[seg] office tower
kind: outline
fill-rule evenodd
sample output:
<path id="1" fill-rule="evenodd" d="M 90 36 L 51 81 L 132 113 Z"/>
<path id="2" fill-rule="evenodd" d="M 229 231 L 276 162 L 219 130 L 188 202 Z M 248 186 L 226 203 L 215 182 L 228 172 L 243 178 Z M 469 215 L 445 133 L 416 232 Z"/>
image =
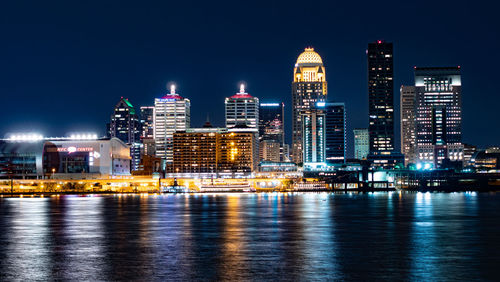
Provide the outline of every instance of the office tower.
<path id="1" fill-rule="evenodd" d="M 141 139 L 146 138 L 154 138 L 154 106 L 144 106 L 140 107 L 140 112 L 141 132 Z"/>
<path id="2" fill-rule="evenodd" d="M 153 156 L 155 155 L 154 129 L 154 106 L 142 106 L 140 109 L 141 134 L 141 140 L 142 144 L 141 151 L 141 160 L 144 155 Z"/>
<path id="3" fill-rule="evenodd" d="M 400 91 L 400 105 L 401 139 L 401 152 L 404 154 L 406 166 L 407 164 L 415 162 L 415 137 L 416 139 L 415 130 L 415 86 L 401 86 Z"/>
<path id="4" fill-rule="evenodd" d="M 294 69 L 294 74 L 292 86 L 292 160 L 297 163 L 302 163 L 304 154 L 303 149 L 303 127 L 302 116 L 307 111 L 315 108 L 317 102 L 325 102 L 327 94 L 327 86 L 325 68 L 321 57 L 314 50 L 314 48 L 305 48 L 305 51 L 298 56 Z"/>
<path id="5" fill-rule="evenodd" d="M 243 125 L 258 130 L 259 108 L 259 99 L 250 95 L 245 92 L 244 84 L 241 84 L 240 88 L 240 92 L 230 97 L 225 99 L 226 128 L 230 128 Z"/>
<path id="6" fill-rule="evenodd" d="M 472 165 L 471 162 L 471 160 L 473 156 L 477 151 L 478 153 L 478 149 L 476 146 L 469 144 L 463 144 L 464 148 L 463 149 L 463 166 L 466 167 Z"/>
<path id="7" fill-rule="evenodd" d="M 177 131 L 184 131 L 190 127 L 190 100 L 182 97 L 175 92 L 175 86 L 172 84 L 170 93 L 160 98 L 155 98 L 154 121 L 154 135 L 156 152 L 156 156 L 161 157 L 168 164 L 173 161 L 173 134 Z"/>
<path id="8" fill-rule="evenodd" d="M 122 97 L 115 107 L 109 125 L 109 136 L 118 138 L 119 139 L 130 146 L 130 155 L 132 159 L 130 166 L 132 170 L 137 170 L 140 162 L 140 138 L 141 128 L 138 116 L 132 104 L 126 99 Z"/>
<path id="9" fill-rule="evenodd" d="M 418 162 L 424 162 L 433 163 L 435 167 L 439 167 L 445 158 L 453 161 L 463 161 L 463 153 L 461 119 L 461 80 L 460 67 L 415 67 L 416 114 L 416 151 Z"/>
<path id="10" fill-rule="evenodd" d="M 272 161 L 268 158 L 272 158 L 276 162 L 275 153 L 276 144 L 278 144 L 278 162 L 288 160 L 287 154 L 284 144 L 284 103 L 260 103 L 259 110 L 259 137 L 261 152 L 260 157 L 262 161 Z"/>
<path id="11" fill-rule="evenodd" d="M 368 129 L 364 128 L 357 128 L 353 130 L 354 136 L 354 153 L 355 159 L 357 159 L 361 160 L 366 159 L 369 153 L 369 134 Z"/>
<path id="12" fill-rule="evenodd" d="M 303 127 L 302 131 L 303 141 L 303 160 L 304 166 L 313 164 L 318 163 L 325 163 L 325 114 L 323 110 L 311 109 L 312 110 L 302 111 L 302 119 Z"/>
<path id="13" fill-rule="evenodd" d="M 393 68 L 393 44 L 384 42 L 380 41 L 368 44 L 367 56 L 368 60 L 368 86 L 369 108 L 369 138 L 370 154 L 376 154 L 383 152 L 394 151 L 394 111 Z"/>
<path id="14" fill-rule="evenodd" d="M 344 163 L 346 156 L 346 120 L 345 103 L 324 103 L 325 123 L 325 161 L 328 163 Z M 319 106 L 324 105 L 320 101 Z"/>

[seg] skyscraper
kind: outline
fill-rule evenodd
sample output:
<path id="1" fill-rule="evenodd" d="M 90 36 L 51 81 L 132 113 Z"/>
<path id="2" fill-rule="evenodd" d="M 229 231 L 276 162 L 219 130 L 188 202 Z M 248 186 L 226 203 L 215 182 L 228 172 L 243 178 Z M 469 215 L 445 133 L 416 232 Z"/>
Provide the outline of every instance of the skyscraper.
<path id="1" fill-rule="evenodd" d="M 243 125 L 250 128 L 254 128 L 258 132 L 259 109 L 259 99 L 250 95 L 245 92 L 244 84 L 241 84 L 240 88 L 240 92 L 232 96 L 225 99 L 226 127 L 230 128 Z"/>
<path id="2" fill-rule="evenodd" d="M 173 162 L 173 134 L 177 131 L 184 131 L 190 127 L 190 100 L 182 97 L 175 92 L 175 85 L 172 85 L 170 93 L 160 98 L 155 98 L 154 121 L 154 135 L 156 151 L 156 156 L 160 157 L 165 160 L 167 164 Z"/>
<path id="3" fill-rule="evenodd" d="M 345 103 L 325 103 L 324 111 L 325 115 L 325 161 L 328 163 L 344 163 L 346 158 L 346 120 Z"/>
<path id="4" fill-rule="evenodd" d="M 284 146 L 284 103 L 260 103 L 259 110 L 259 129 L 260 155 L 261 161 L 284 161 L 288 160 L 288 156 L 286 156 L 286 150 Z M 276 158 L 276 150 L 278 155 Z"/>
<path id="5" fill-rule="evenodd" d="M 394 101 L 393 78 L 393 44 L 384 42 L 380 41 L 368 44 L 367 56 L 368 62 L 368 86 L 369 108 L 369 138 L 370 154 L 376 154 L 383 152 L 389 152 L 394 150 Z"/>
<path id="6" fill-rule="evenodd" d="M 366 159 L 369 153 L 369 136 L 368 129 L 364 128 L 357 128 L 353 130 L 354 136 L 354 155 L 355 159 L 357 159 L 361 160 Z"/>
<path id="7" fill-rule="evenodd" d="M 126 99 L 122 97 L 115 107 L 112 115 L 111 116 L 111 121 L 109 125 L 109 136 L 118 138 L 130 146 L 130 154 L 132 158 L 131 169 L 137 171 L 140 160 L 140 124 L 138 116 L 132 104 Z"/>
<path id="8" fill-rule="evenodd" d="M 141 160 L 144 155 L 155 156 L 154 128 L 154 106 L 142 106 L 140 109 L 141 134 L 141 140 L 142 144 L 141 151 Z"/>
<path id="9" fill-rule="evenodd" d="M 406 165 L 415 161 L 415 86 L 401 86 L 400 91 L 400 107 L 401 137 L 401 151 L 404 155 Z"/>
<path id="10" fill-rule="evenodd" d="M 323 110 L 311 109 L 302 112 L 302 119 L 303 127 L 302 131 L 303 141 L 303 160 L 304 166 L 313 165 L 317 163 L 325 163 L 325 114 Z"/>
<path id="11" fill-rule="evenodd" d="M 463 161 L 463 154 L 461 116 L 462 107 L 461 102 L 461 80 L 460 67 L 415 67 L 416 114 L 416 152 L 418 161 L 433 163 L 437 167 L 441 165 L 443 160 L 448 158 L 452 161 Z"/>
<path id="12" fill-rule="evenodd" d="M 294 74 L 292 86 L 292 160 L 297 163 L 303 162 L 303 127 L 302 116 L 307 111 L 315 108 L 317 102 L 325 102 L 327 94 L 327 86 L 325 68 L 321 57 L 314 50 L 314 48 L 305 48 L 305 51 L 298 56 L 294 69 Z"/>

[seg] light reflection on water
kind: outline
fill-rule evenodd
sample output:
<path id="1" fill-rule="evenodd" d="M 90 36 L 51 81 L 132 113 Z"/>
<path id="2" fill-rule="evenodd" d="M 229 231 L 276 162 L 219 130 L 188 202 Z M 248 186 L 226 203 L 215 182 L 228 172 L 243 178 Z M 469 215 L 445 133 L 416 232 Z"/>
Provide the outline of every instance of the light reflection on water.
<path id="1" fill-rule="evenodd" d="M 480 193 L 404 193 L 395 192 L 358 194 L 300 193 L 224 194 L 139 196 L 135 195 L 82 197 L 68 196 L 45 198 L 0 198 L 0 280 L 168 280 L 257 280 L 398 279 L 403 280 L 496 279 L 497 262 L 500 257 L 499 195 Z"/>

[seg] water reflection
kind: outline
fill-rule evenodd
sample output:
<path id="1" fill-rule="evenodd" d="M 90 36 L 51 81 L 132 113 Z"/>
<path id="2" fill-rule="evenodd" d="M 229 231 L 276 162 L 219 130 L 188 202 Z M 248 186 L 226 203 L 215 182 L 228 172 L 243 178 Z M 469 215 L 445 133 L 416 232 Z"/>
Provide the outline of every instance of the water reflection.
<path id="1" fill-rule="evenodd" d="M 92 197 L 65 196 L 48 198 L 0 199 L 0 280 L 190 280 L 354 280 L 372 280 L 376 278 L 386 280 L 471 280 L 496 278 L 497 260 L 500 256 L 499 195 L 466 193 L 348 193 L 342 194 L 312 193 L 263 193 L 259 194 L 228 194 L 144 196 L 132 195 Z"/>

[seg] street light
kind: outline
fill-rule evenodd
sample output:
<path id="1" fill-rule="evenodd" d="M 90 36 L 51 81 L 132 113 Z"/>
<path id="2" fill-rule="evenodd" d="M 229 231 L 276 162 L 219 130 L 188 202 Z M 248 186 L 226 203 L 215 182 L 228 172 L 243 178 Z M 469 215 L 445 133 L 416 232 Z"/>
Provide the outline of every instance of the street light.
<path id="1" fill-rule="evenodd" d="M 52 168 L 52 179 L 54 179 L 55 168 Z"/>

